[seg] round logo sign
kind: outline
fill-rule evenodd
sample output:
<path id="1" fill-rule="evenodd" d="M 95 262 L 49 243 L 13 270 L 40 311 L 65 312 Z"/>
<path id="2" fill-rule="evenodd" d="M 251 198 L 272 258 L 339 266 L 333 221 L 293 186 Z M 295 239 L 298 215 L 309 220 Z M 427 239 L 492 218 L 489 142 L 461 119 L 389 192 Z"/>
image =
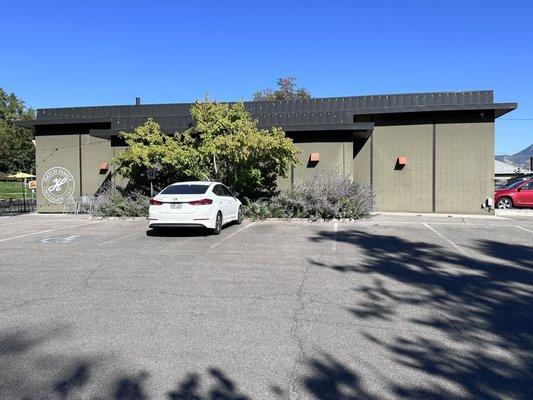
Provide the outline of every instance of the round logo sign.
<path id="1" fill-rule="evenodd" d="M 74 179 L 71 173 L 67 169 L 60 167 L 52 167 L 46 171 L 42 179 L 41 184 L 42 191 L 46 199 L 50 202 L 56 204 L 63 204 L 74 194 Z"/>

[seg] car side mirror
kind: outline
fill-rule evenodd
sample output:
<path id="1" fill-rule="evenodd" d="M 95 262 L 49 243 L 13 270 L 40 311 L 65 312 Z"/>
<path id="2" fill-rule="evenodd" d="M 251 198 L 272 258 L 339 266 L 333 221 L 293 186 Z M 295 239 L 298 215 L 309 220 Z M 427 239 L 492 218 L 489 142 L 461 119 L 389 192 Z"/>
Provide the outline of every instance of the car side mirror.
<path id="1" fill-rule="evenodd" d="M 518 189 L 517 187 L 517 192 L 519 192 L 523 190 L 523 187 L 519 187 Z"/>
<path id="2" fill-rule="evenodd" d="M 241 194 L 237 192 L 233 192 L 233 196 L 236 198 Z"/>

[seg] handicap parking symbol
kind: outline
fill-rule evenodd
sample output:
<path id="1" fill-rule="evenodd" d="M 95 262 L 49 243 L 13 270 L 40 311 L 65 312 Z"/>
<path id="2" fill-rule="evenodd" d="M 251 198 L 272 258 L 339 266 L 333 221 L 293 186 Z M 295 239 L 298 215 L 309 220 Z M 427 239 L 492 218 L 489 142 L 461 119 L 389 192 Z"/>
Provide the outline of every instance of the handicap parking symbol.
<path id="1" fill-rule="evenodd" d="M 74 236 L 69 236 L 63 237 L 65 236 L 60 236 L 45 238 L 41 240 L 41 243 L 48 244 L 62 244 L 69 243 L 79 236 L 80 235 L 72 235 Z"/>

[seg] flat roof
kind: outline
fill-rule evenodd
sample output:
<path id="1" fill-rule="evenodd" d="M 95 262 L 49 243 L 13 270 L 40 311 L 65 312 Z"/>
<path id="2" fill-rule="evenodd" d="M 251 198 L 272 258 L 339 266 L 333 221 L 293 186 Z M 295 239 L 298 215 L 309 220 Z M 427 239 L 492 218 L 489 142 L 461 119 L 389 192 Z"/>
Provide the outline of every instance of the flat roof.
<path id="1" fill-rule="evenodd" d="M 366 122 L 355 122 L 355 116 L 362 115 L 403 114 L 440 112 L 491 111 L 496 118 L 517 108 L 517 103 L 493 103 L 493 90 L 480 90 L 461 92 L 439 92 L 338 97 L 266 102 L 245 102 L 245 107 L 258 122 L 258 126 L 263 128 L 278 126 L 289 132 L 294 131 L 356 130 L 371 131 L 374 124 Z M 151 117 L 159 123 L 163 132 L 169 133 L 191 127 L 193 122 L 189 112 L 193 103 L 181 103 L 179 104 L 153 104 L 77 107 L 37 109 L 37 119 L 16 122 L 18 126 L 31 127 L 82 124 L 92 135 L 105 138 L 116 135 L 121 131 L 131 131 Z"/>

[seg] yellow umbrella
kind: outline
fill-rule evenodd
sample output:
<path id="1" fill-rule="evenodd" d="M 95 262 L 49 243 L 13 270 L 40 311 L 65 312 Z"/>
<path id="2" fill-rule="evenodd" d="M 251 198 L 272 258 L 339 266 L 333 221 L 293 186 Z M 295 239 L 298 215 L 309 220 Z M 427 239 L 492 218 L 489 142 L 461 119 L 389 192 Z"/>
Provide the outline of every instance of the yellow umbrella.
<path id="1" fill-rule="evenodd" d="M 22 172 L 18 172 L 15 174 L 7 175 L 5 178 L 9 180 L 21 180 L 26 179 L 35 178 L 35 175 L 29 174 Z"/>

